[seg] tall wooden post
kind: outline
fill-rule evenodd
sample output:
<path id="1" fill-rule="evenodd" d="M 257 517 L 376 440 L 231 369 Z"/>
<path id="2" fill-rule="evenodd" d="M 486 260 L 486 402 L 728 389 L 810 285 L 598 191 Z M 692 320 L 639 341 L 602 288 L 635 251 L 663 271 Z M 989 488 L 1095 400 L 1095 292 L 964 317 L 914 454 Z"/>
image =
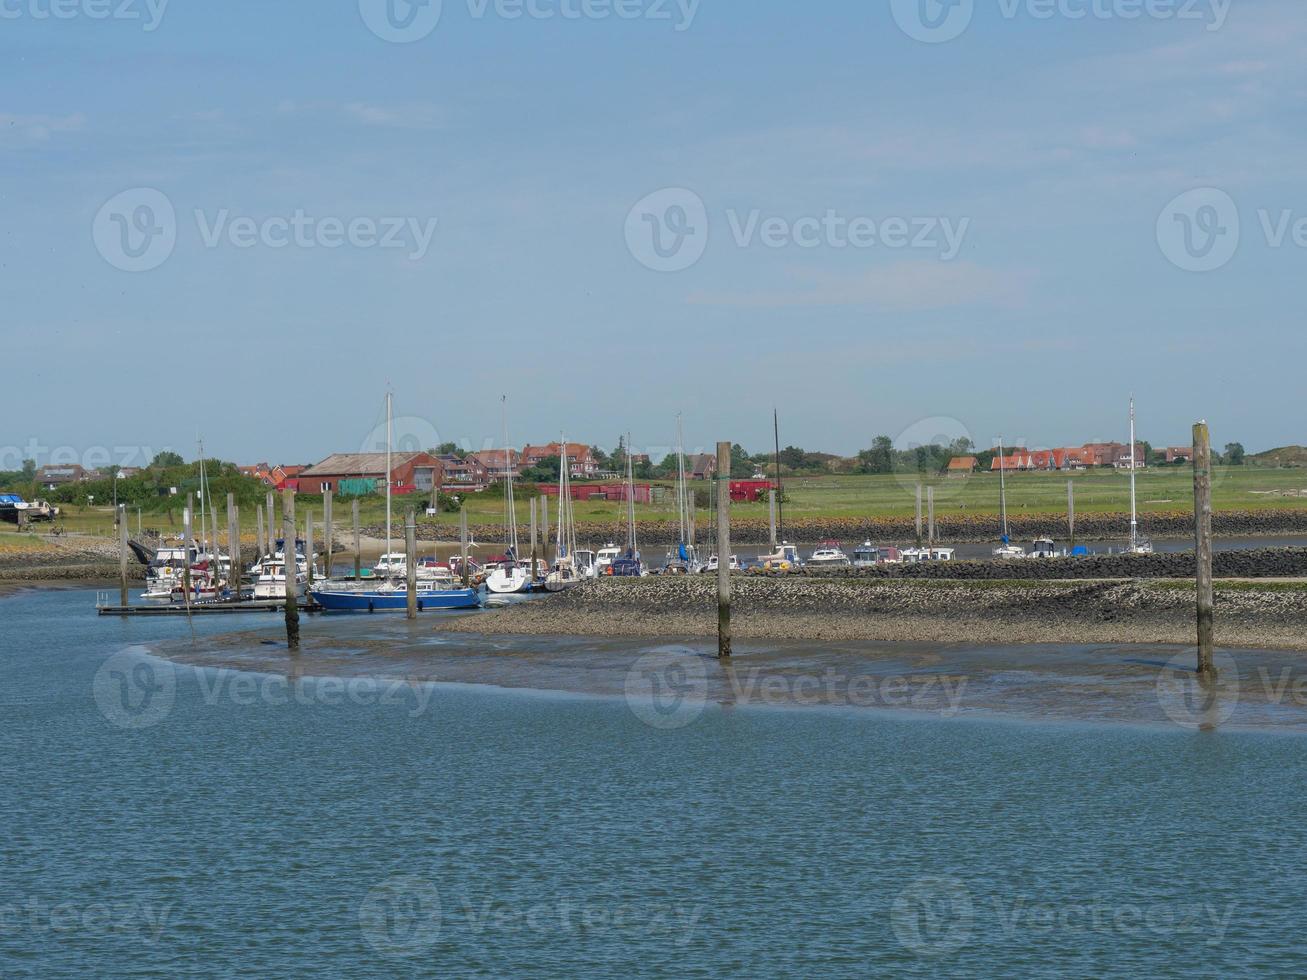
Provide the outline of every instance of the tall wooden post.
<path id="1" fill-rule="evenodd" d="M 264 512 L 262 504 L 256 507 L 256 531 L 257 539 L 256 544 L 258 552 L 257 557 L 260 562 L 267 554 L 264 527 Z"/>
<path id="2" fill-rule="evenodd" d="M 923 525 L 922 510 L 922 486 L 920 482 L 916 486 L 915 509 L 915 528 L 916 546 L 920 549 L 922 542 Z"/>
<path id="3" fill-rule="evenodd" d="M 540 499 L 542 518 L 542 535 L 543 547 L 542 545 L 543 556 L 546 566 L 551 565 L 550 552 L 550 529 L 548 496 L 541 494 Z"/>
<path id="4" fill-rule="evenodd" d="M 228 545 L 230 569 L 229 576 L 229 588 L 235 598 L 239 601 L 241 594 L 242 558 L 239 531 L 238 511 L 234 493 L 228 493 L 227 498 L 228 522 Z"/>
<path id="5" fill-rule="evenodd" d="M 528 580 L 530 587 L 534 588 L 535 581 L 537 574 L 537 536 L 538 532 L 537 521 L 537 498 L 532 498 L 530 502 L 530 526 L 531 564 Z"/>
<path id="6" fill-rule="evenodd" d="M 183 575 L 183 589 L 187 603 L 191 601 L 192 581 L 191 572 L 193 543 L 193 521 L 189 500 L 183 511 L 183 548 L 184 552 Z"/>
<path id="7" fill-rule="evenodd" d="M 718 442 L 717 451 L 716 489 L 717 501 L 717 536 L 718 650 L 719 659 L 731 658 L 731 589 L 730 566 L 730 495 L 729 490 L 731 451 L 732 442 Z"/>
<path id="8" fill-rule="evenodd" d="M 329 580 L 332 576 L 333 550 L 334 543 L 333 512 L 333 493 L 329 488 L 324 494 L 324 549 L 325 553 L 324 568 L 324 574 Z"/>
<path id="9" fill-rule="evenodd" d="M 935 544 L 936 536 L 934 497 L 934 487 L 932 486 L 926 488 L 928 519 L 927 525 L 928 533 L 928 547 L 933 549 Z"/>
<path id="10" fill-rule="evenodd" d="M 462 577 L 464 588 L 471 588 L 471 578 L 468 547 L 468 527 L 467 514 L 465 506 L 460 506 L 460 549 Z"/>
<path id="11" fill-rule="evenodd" d="M 128 571 L 128 530 L 126 522 L 126 504 L 120 504 L 117 509 L 119 540 L 120 605 L 125 608 L 129 605 Z"/>
<path id="12" fill-rule="evenodd" d="M 1215 679 L 1216 671 L 1213 663 L 1214 605 L 1211 482 L 1211 453 L 1209 427 L 1204 421 L 1193 426 L 1193 461 L 1196 537 L 1196 561 L 1198 673 L 1202 679 Z"/>
<path id="13" fill-rule="evenodd" d="M 270 489 L 266 494 L 266 507 L 268 530 L 267 553 L 270 558 L 275 553 L 277 530 L 284 522 L 278 521 L 275 516 L 276 512 L 274 505 L 274 492 Z"/>
<path id="14" fill-rule="evenodd" d="M 295 493 L 290 490 L 283 490 L 283 519 L 285 591 L 285 619 L 288 649 L 292 651 L 298 651 L 300 645 L 299 628 L 299 618 L 295 580 L 296 576 L 296 564 Z"/>
<path id="15" fill-rule="evenodd" d="M 405 529 L 406 547 L 406 584 L 407 588 L 406 603 L 406 614 L 409 621 L 417 618 L 417 565 L 416 522 L 415 511 L 411 508 L 408 512 Z"/>
<path id="16" fill-rule="evenodd" d="M 769 540 L 772 551 L 775 552 L 778 544 L 777 539 L 777 512 L 776 489 L 769 489 L 768 494 L 769 522 Z"/>
<path id="17" fill-rule="evenodd" d="M 360 523 L 360 506 L 358 497 L 353 497 L 352 504 L 353 540 L 354 556 L 354 577 L 357 581 L 361 576 L 361 546 Z"/>
<path id="18" fill-rule="evenodd" d="M 306 544 L 305 553 L 307 569 L 307 577 L 309 586 L 313 584 L 313 571 L 315 559 L 314 551 L 313 522 L 313 512 L 309 508 L 306 512 Z"/>
<path id="19" fill-rule="evenodd" d="M 1074 551 L 1075 545 L 1075 498 L 1074 481 L 1068 479 L 1067 486 L 1068 508 L 1068 521 L 1070 540 L 1070 548 Z"/>

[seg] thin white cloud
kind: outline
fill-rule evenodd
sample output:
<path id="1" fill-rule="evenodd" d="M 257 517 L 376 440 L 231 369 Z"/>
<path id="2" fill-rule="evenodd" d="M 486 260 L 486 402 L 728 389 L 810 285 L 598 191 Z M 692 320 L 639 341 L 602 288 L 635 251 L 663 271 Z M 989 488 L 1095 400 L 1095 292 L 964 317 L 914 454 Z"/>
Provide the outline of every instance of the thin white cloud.
<path id="1" fill-rule="evenodd" d="M 17 147 L 47 143 L 54 134 L 79 130 L 85 125 L 86 117 L 79 112 L 64 116 L 40 115 L 24 115 L 0 113 L 0 146 Z"/>
<path id="2" fill-rule="evenodd" d="M 389 128 L 412 129 L 430 129 L 438 127 L 443 121 L 443 115 L 437 106 L 427 103 L 413 103 L 393 105 L 381 105 L 358 102 L 350 102 L 342 107 L 346 115 L 355 121 L 365 125 Z"/>

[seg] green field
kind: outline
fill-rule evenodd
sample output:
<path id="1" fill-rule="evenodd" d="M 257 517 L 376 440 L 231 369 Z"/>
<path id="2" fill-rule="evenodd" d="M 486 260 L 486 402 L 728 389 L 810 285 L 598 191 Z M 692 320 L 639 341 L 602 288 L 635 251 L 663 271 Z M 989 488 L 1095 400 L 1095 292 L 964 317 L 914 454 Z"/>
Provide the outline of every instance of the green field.
<path id="1" fill-rule="evenodd" d="M 785 480 L 785 517 L 791 519 L 810 517 L 906 517 L 914 514 L 916 478 L 910 475 L 790 477 Z M 1104 470 L 1078 473 L 1015 473 L 1007 476 L 1009 514 L 1065 514 L 1068 478 L 1075 482 L 1077 513 L 1127 513 L 1129 504 L 1128 473 Z M 1246 467 L 1216 467 L 1213 476 L 1214 507 L 1219 510 L 1239 510 L 1307 507 L 1307 470 Z M 935 489 L 936 513 L 995 514 L 999 504 L 999 477 L 986 473 L 963 478 L 932 477 L 924 482 Z M 1138 497 L 1141 514 L 1192 511 L 1192 470 L 1167 467 L 1138 472 Z M 59 523 L 69 532 L 111 534 L 112 508 L 66 505 Z M 495 524 L 504 521 L 503 497 L 473 494 L 466 501 L 471 524 Z M 579 524 L 624 520 L 624 506 L 616 501 L 579 502 L 574 506 Z M 636 507 L 640 521 L 676 520 L 674 497 L 669 486 L 663 503 Z M 181 530 L 180 501 L 173 510 L 143 514 L 142 526 L 167 531 Z M 360 514 L 365 525 L 384 522 L 383 497 L 364 499 Z M 767 520 L 766 503 L 733 505 L 734 517 Z M 321 497 L 302 495 L 297 498 L 297 513 L 302 521 L 306 508 L 321 516 Z M 349 501 L 335 501 L 336 525 L 346 527 L 351 519 Z M 396 498 L 395 511 L 397 523 L 410 505 L 425 506 L 425 499 Z M 253 533 L 254 517 L 247 507 L 242 514 L 243 533 Z M 437 520 L 443 525 L 456 526 L 458 514 L 444 513 Z M 524 525 L 528 518 L 527 504 L 519 499 L 518 519 Z M 695 483 L 702 500 L 706 500 L 707 483 Z M 128 517 L 133 532 L 137 523 L 134 512 Z M 551 501 L 552 520 L 556 501 Z"/>

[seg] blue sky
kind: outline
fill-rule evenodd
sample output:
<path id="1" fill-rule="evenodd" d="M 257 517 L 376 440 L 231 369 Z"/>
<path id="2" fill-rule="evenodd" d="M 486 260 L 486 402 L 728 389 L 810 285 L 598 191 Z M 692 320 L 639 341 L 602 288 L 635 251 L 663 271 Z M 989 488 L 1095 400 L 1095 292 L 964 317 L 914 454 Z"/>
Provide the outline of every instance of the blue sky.
<path id="1" fill-rule="evenodd" d="M 784 442 L 851 454 L 883 432 L 906 442 L 940 434 L 1050 446 L 1125 435 L 1127 396 L 1137 392 L 1143 436 L 1159 444 L 1186 441 L 1192 420 L 1209 418 L 1217 443 L 1240 438 L 1251 450 L 1307 440 L 1301 408 L 1307 196 L 1303 189 L 1307 10 L 1298 0 L 1149 0 L 1098 0 L 952 0 L 785 2 L 620 0 L 627 16 L 592 17 L 618 0 L 536 0 L 535 15 L 512 16 L 511 1 L 445 0 L 432 30 L 400 44 L 378 37 L 375 0 L 329 3 L 108 0 L 5 0 L 0 6 L 0 313 L 4 326 L 3 447 L 192 447 L 199 430 L 211 452 L 228 459 L 306 461 L 366 444 L 389 384 L 405 429 L 480 446 L 499 443 L 499 394 L 509 392 L 513 442 L 567 436 L 610 445 L 628 428 L 641 448 L 670 446 L 681 411 L 690 447 L 725 438 L 766 449 L 774 403 L 780 404 Z M 920 41 L 899 25 L 923 10 L 957 37 Z M 392 24 L 433 12 L 392 0 Z M 145 244 L 145 271 L 129 271 L 128 243 Z M 654 231 L 678 271 L 657 271 Z"/>

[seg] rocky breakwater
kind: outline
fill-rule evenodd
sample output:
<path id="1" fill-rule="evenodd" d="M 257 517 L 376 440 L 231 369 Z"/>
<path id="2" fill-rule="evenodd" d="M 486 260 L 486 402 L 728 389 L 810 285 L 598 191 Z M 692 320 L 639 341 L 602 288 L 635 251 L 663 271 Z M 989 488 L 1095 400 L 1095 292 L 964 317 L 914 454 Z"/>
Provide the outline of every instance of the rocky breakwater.
<path id="1" fill-rule="evenodd" d="M 12 583 L 58 581 L 84 581 L 117 580 L 119 575 L 119 556 L 117 543 L 108 539 L 77 536 L 39 537 L 9 541 L 0 550 L 0 582 Z M 129 560 L 129 577 L 138 581 L 144 579 L 145 569 L 134 557 Z"/>
<path id="2" fill-rule="evenodd" d="M 1193 553 L 1095 555 L 1078 558 L 961 561 L 879 565 L 870 568 L 805 570 L 794 574 L 816 577 L 883 579 L 982 580 L 1193 579 L 1195 572 Z M 1216 552 L 1213 559 L 1214 575 L 1218 578 L 1284 578 L 1307 577 L 1307 548 L 1269 548 L 1243 551 Z"/>
<path id="3" fill-rule="evenodd" d="M 765 577 L 739 575 L 733 578 L 733 631 L 737 637 L 821 641 L 870 640 L 977 644 L 1193 642 L 1195 597 L 1192 584 L 1166 581 L 978 581 L 886 580 L 803 576 Z M 519 634 L 593 635 L 710 638 L 716 631 L 715 579 L 706 576 L 596 580 L 565 593 L 497 611 L 445 621 L 445 627 L 456 631 Z M 1217 640 L 1223 646 L 1307 649 L 1307 584 L 1220 583 L 1217 594 Z"/>

